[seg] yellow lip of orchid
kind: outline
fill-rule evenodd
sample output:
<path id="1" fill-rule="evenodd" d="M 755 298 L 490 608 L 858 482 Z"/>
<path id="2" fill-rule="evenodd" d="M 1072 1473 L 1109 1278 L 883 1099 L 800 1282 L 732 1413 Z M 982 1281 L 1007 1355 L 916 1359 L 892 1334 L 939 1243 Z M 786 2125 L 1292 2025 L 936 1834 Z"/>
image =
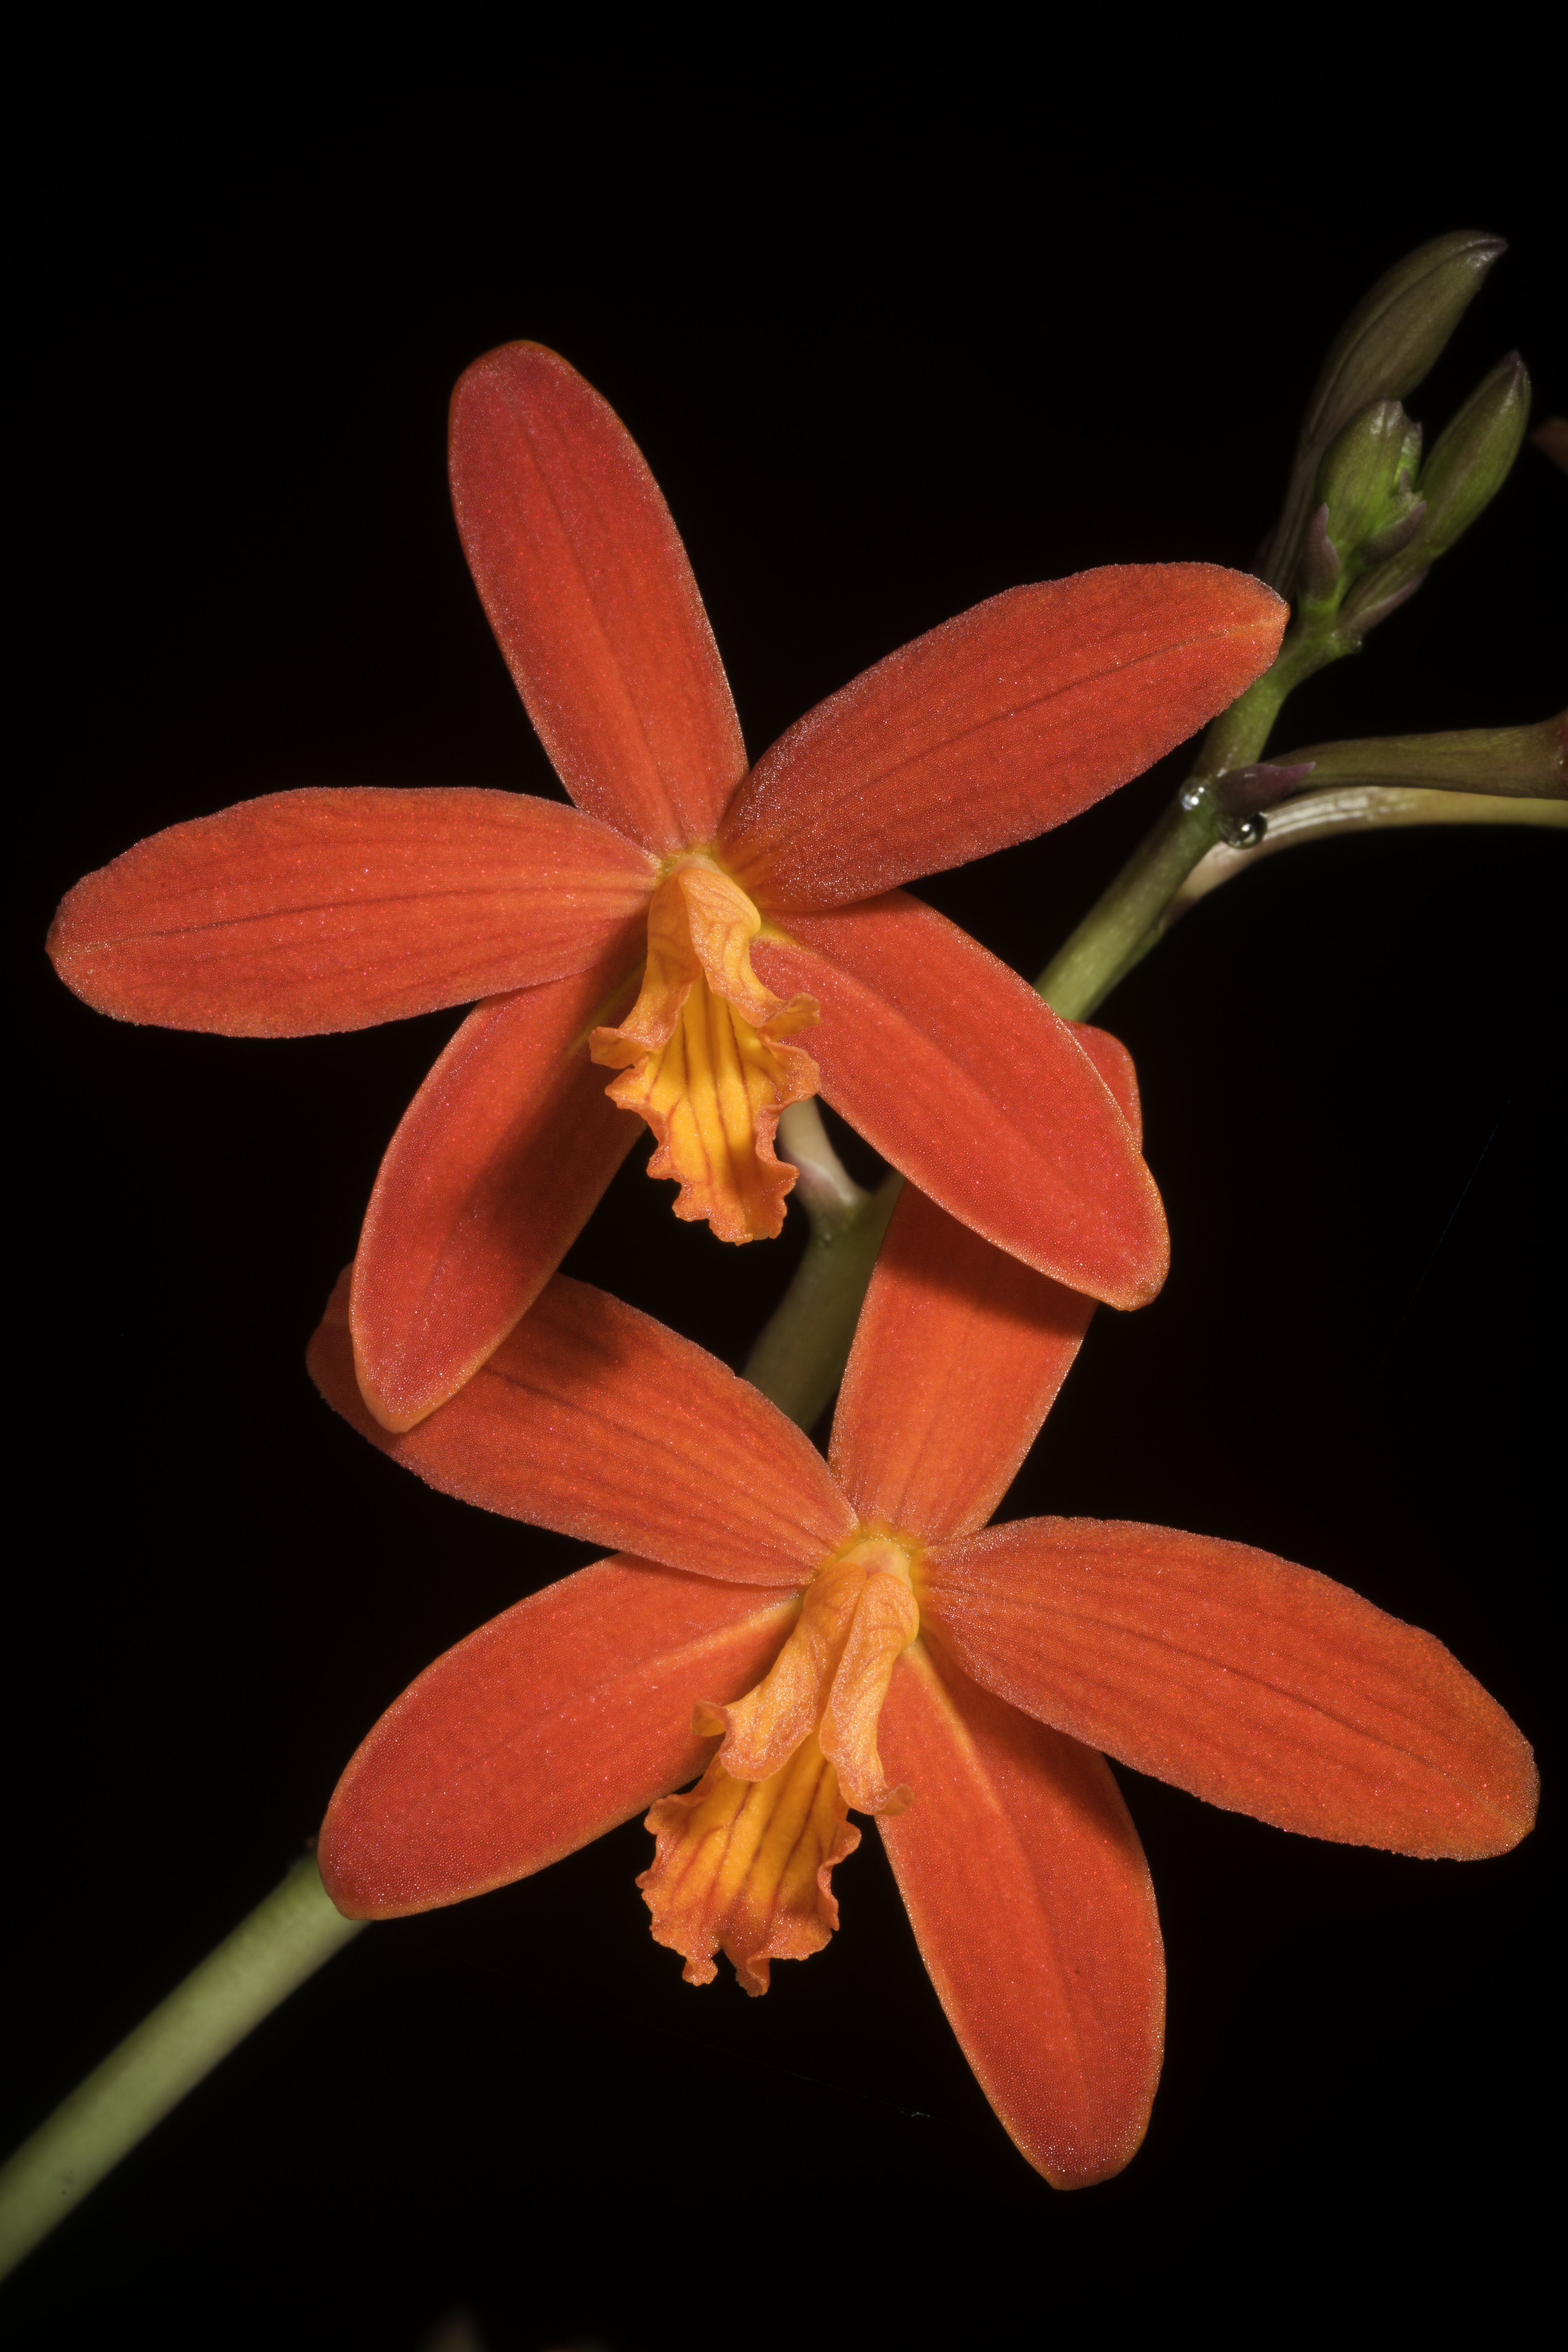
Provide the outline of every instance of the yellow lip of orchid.
<path id="1" fill-rule="evenodd" d="M 716 1952 L 725 1952 L 744 1991 L 757 1996 L 769 1990 L 773 1958 L 805 1958 L 824 1948 L 840 1923 L 831 1872 L 859 1847 L 861 1832 L 849 1822 L 835 1768 L 810 1733 L 777 1771 L 760 1782 L 732 1777 L 715 1759 L 693 1790 L 664 1798 L 652 1808 L 645 1823 L 657 1838 L 656 1862 L 636 1881 L 650 1908 L 652 1938 L 683 1956 L 685 1982 L 701 1985 L 713 1981 Z"/>
<path id="2" fill-rule="evenodd" d="M 719 1238 L 736 1243 L 778 1234 L 795 1170 L 774 1157 L 773 1139 L 781 1110 L 816 1093 L 820 1072 L 809 1054 L 784 1041 L 819 1020 L 818 1003 L 806 994 L 782 1000 L 757 979 L 749 950 L 764 928 L 756 906 L 709 853 L 699 851 L 670 860 L 649 906 L 647 963 L 639 996 L 619 1026 L 595 1028 L 589 1043 L 593 1061 L 626 1073 L 605 1089 L 613 1102 L 643 1117 L 658 1140 L 647 1173 L 679 1182 L 675 1214 L 688 1221 L 707 1220 Z"/>
<path id="3" fill-rule="evenodd" d="M 660 1800 L 647 1818 L 658 1842 L 654 1864 L 638 1877 L 657 1941 L 683 1954 L 688 1982 L 710 1981 L 715 1951 L 724 1949 L 743 1989 L 753 1995 L 768 1990 L 771 1958 L 800 1958 L 823 1948 L 838 1923 L 831 1872 L 859 1843 L 846 1808 L 892 1817 L 909 1807 L 910 1789 L 887 1780 L 876 1744 L 879 1716 L 898 1661 L 921 1632 L 912 1571 L 920 1549 L 918 1539 L 862 1524 L 806 1585 L 799 1617 L 767 1674 L 752 1691 L 729 1706 L 700 1702 L 692 1715 L 693 1734 L 723 1738 L 695 1789 Z"/>

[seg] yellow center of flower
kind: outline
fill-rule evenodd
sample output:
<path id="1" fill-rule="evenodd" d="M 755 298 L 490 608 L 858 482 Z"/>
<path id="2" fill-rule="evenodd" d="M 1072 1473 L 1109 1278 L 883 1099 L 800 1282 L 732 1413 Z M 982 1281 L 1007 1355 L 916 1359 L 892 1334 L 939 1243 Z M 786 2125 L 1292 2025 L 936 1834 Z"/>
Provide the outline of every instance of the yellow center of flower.
<path id="1" fill-rule="evenodd" d="M 644 1117 L 658 1140 L 647 1173 L 680 1183 L 675 1213 L 685 1220 L 707 1219 L 719 1238 L 737 1243 L 778 1234 L 795 1170 L 776 1160 L 773 1147 L 780 1110 L 816 1092 L 819 1074 L 809 1054 L 783 1041 L 820 1017 L 816 1001 L 803 994 L 785 1003 L 763 985 L 752 967 L 750 948 L 763 928 L 759 911 L 740 887 L 706 855 L 696 852 L 676 863 L 657 888 L 649 909 L 647 961 L 640 994 L 622 1024 L 595 1029 L 589 1043 L 593 1061 L 626 1073 L 605 1089 L 613 1101 Z"/>
<path id="2" fill-rule="evenodd" d="M 859 1843 L 847 1809 L 894 1814 L 910 1802 L 910 1790 L 888 1783 L 876 1744 L 879 1711 L 899 1657 L 919 1633 L 920 1615 L 910 1579 L 919 1549 L 909 1538 L 862 1528 L 849 1546 L 825 1563 L 806 1589 L 799 1618 L 764 1680 L 737 1703 L 698 1705 L 693 1730 L 722 1735 L 721 1746 L 695 1790 L 660 1801 L 647 1818 L 658 1842 L 654 1865 L 637 1880 L 651 1911 L 654 1938 L 685 1955 L 687 1981 L 711 1981 L 714 1951 L 723 1948 L 748 1992 L 766 1991 L 771 1958 L 803 1958 L 824 1946 L 838 1922 L 830 1871 Z"/>

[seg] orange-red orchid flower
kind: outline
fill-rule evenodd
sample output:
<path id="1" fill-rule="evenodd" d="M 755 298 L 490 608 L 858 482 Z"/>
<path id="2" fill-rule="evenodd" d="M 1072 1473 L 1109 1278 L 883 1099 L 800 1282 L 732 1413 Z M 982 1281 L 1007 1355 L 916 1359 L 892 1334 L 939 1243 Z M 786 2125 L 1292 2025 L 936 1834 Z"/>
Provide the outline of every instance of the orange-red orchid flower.
<path id="1" fill-rule="evenodd" d="M 363 1395 L 385 1427 L 409 1428 L 470 1377 L 538 1295 L 637 1135 L 637 1111 L 659 1139 L 649 1171 L 680 1182 L 677 1211 L 733 1241 L 777 1232 L 794 1171 L 772 1150 L 780 1109 L 819 1090 L 889 1159 L 951 1212 L 1027 1264 L 1121 1307 L 1144 1303 L 1163 1281 L 1167 1252 L 1161 1205 L 1118 1109 L 1067 1028 L 1004 965 L 896 886 L 1047 830 L 1140 772 L 1235 697 L 1274 656 L 1286 607 L 1258 582 L 1202 563 L 1110 568 L 996 596 L 889 656 L 794 726 L 752 769 L 683 546 L 643 457 L 607 404 L 555 354 L 517 343 L 478 361 L 456 387 L 450 471 L 458 528 L 482 600 L 526 707 L 576 807 L 492 790 L 305 790 L 264 797 L 151 837 L 76 886 L 49 940 L 61 976 L 92 1004 L 121 1018 L 253 1036 L 344 1030 L 479 999 L 402 1120 L 380 1170 L 356 1257 L 350 1318 Z"/>
<path id="2" fill-rule="evenodd" d="M 838 1922 L 830 1874 L 859 1841 L 847 1809 L 876 1812 L 926 1966 L 977 2077 L 1018 2147 L 1052 2183 L 1082 2186 L 1120 2170 L 1144 2133 L 1163 2056 L 1163 1958 L 1153 1896 L 1139 1840 L 1102 1753 L 1282 1828 L 1416 1854 L 1474 1858 L 1512 1847 L 1534 1819 L 1531 1753 L 1508 1717 L 1440 1644 L 1318 1574 L 1240 1544 L 1125 1523 L 1038 1518 L 986 1529 L 1080 1344 L 1092 1303 L 1008 1259 L 910 1188 L 901 1199 L 870 1288 L 836 1417 L 829 1465 L 768 1401 L 700 1349 L 609 1297 L 558 1275 L 471 1385 L 411 1433 L 392 1437 L 365 1412 L 353 1376 L 344 1277 L 311 1348 L 313 1374 L 337 1410 L 431 1485 L 489 1508 L 623 1549 L 507 1611 L 430 1666 L 370 1732 L 332 1796 L 318 1849 L 324 1884 L 350 1916 L 392 1916 L 456 1901 L 532 1873 L 649 1805 L 657 1856 L 642 1881 L 657 1938 L 684 1955 L 689 1980 L 708 1981 L 721 1948 L 749 1991 L 766 1990 L 771 1961 L 819 1949 Z M 1124 1057 L 1109 1039 L 1079 1033 L 1135 1114 Z"/>

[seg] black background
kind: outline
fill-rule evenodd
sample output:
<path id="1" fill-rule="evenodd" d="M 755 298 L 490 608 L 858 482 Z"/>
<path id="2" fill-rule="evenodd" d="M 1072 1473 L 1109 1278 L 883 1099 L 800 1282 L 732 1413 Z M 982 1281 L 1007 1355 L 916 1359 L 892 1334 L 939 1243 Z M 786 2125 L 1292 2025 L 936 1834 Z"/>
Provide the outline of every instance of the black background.
<path id="1" fill-rule="evenodd" d="M 864 89 L 637 110 L 635 58 L 608 109 L 580 69 L 555 85 L 475 54 L 368 90 L 352 56 L 258 55 L 108 59 L 70 103 L 52 90 L 27 241 L 37 276 L 23 347 L 26 655 L 13 709 L 38 732 L 16 799 L 37 824 L 12 927 L 29 1100 L 18 1147 L 11 1486 L 28 1531 L 13 1588 L 9 2139 L 18 2137 L 277 1880 L 372 1719 L 431 1655 L 587 1552 L 428 1494 L 327 1414 L 301 1358 L 397 1116 L 458 1016 L 300 1043 L 239 1043 L 111 1025 L 59 989 L 37 950 L 58 893 L 145 832 L 272 787 L 324 782 L 553 787 L 468 583 L 445 498 L 445 403 L 468 360 L 516 334 L 554 344 L 610 397 L 647 454 L 689 542 L 753 750 L 871 660 L 984 594 L 1104 560 L 1250 559 L 1280 494 L 1294 425 L 1327 339 L 1374 275 L 1442 228 L 1492 227 L 1514 244 L 1412 409 L 1432 427 L 1511 345 L 1537 370 L 1539 415 L 1563 409 L 1562 260 L 1531 135 L 1454 147 L 1452 89 L 1328 152 L 1332 76 L 1292 131 L 1244 138 L 1192 95 L 1128 115 L 1068 82 L 992 128 L 976 93 L 1013 79 L 1008 58 L 969 58 L 961 93 L 930 56 L 921 106 L 900 114 L 863 60 Z M 1123 1775 L 1158 1885 L 1170 1969 L 1168 2067 L 1145 2149 L 1115 2184 L 1061 2199 L 1035 2179 L 990 2116 L 942 2021 L 874 1839 L 839 1874 L 843 1933 L 761 2002 L 688 1988 L 646 1932 L 639 1826 L 481 1904 L 370 1931 L 275 2017 L 109 2180 L 5 2292 L 16 2343 L 414 2347 L 443 2310 L 471 2305 L 496 2352 L 595 2336 L 620 2352 L 688 2342 L 1017 2341 L 1153 2307 L 1222 2334 L 1352 2309 L 1394 2319 L 1478 2290 L 1505 2340 L 1528 2279 L 1547 1989 L 1548 1593 L 1553 1594 L 1562 1179 L 1552 1136 L 1562 841 L 1458 828 L 1293 851 L 1207 901 L 1104 1010 L 1136 1055 L 1176 1265 L 1153 1308 L 1102 1315 L 1007 1507 L 1142 1517 L 1253 1541 L 1317 1566 L 1441 1636 L 1517 1717 L 1547 1766 L 1547 1825 L 1511 1858 L 1463 1869 L 1301 1842 Z M 1528 447 L 1507 492 L 1408 610 L 1295 700 L 1275 741 L 1536 719 L 1560 703 L 1565 481 Z M 674 1222 L 635 1157 L 569 1263 L 738 1361 L 784 1282 L 799 1234 L 737 1254 Z M 1173 788 L 1175 761 L 1057 835 L 929 885 L 926 894 L 1022 971 L 1043 963 Z"/>

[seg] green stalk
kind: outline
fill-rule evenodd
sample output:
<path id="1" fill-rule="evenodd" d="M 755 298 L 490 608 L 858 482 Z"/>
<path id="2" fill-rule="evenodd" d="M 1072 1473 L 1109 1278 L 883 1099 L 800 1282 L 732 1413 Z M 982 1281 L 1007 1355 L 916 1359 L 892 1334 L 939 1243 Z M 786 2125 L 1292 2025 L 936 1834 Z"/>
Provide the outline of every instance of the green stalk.
<path id="1" fill-rule="evenodd" d="M 1310 615 L 1293 623 L 1272 666 L 1210 725 L 1188 782 L 1035 983 L 1038 993 L 1065 1019 L 1088 1020 L 1117 982 L 1142 959 L 1166 929 L 1166 910 L 1190 874 L 1220 844 L 1223 806 L 1214 785 L 1229 772 L 1258 761 L 1287 697 L 1306 677 L 1355 647 Z"/>
<path id="2" fill-rule="evenodd" d="M 266 2016 L 367 1923 L 343 1918 L 325 1893 L 313 1854 L 295 1865 L 286 1879 L 79 2085 L 0 2169 L 0 2279 L 4 2276 Z"/>
<path id="3" fill-rule="evenodd" d="M 805 1213 L 811 1231 L 805 1253 L 781 1304 L 760 1333 L 744 1367 L 745 1376 L 794 1421 L 809 1431 L 826 1409 L 840 1381 L 875 1261 L 903 1180 L 891 1173 L 873 1194 L 858 1185 L 838 1162 L 814 1100 L 790 1106 L 780 1117 L 778 1139 L 784 1153 L 799 1170 L 794 1198 Z"/>
<path id="4" fill-rule="evenodd" d="M 1036 982 L 1037 991 L 1063 1019 L 1087 1020 L 1115 984 L 1157 940 L 1165 910 L 1194 868 L 1219 843 L 1219 807 L 1211 788 L 1201 782 L 1185 786 Z"/>

